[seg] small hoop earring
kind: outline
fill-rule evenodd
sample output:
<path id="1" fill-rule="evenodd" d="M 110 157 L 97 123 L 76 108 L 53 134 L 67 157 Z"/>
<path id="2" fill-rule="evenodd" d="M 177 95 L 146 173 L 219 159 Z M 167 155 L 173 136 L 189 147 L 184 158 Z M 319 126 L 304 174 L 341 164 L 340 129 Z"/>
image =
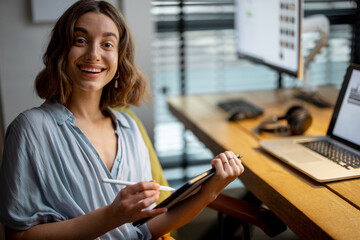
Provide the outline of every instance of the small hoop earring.
<path id="1" fill-rule="evenodd" d="M 119 71 L 117 71 L 117 75 L 113 78 L 117 80 L 118 78 L 119 80 L 120 75 Z"/>

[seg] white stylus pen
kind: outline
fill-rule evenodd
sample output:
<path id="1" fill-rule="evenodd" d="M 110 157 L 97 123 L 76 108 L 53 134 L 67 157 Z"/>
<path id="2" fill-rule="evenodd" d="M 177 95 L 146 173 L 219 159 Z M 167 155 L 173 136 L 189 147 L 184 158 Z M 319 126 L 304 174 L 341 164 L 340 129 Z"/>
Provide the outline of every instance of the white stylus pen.
<path id="1" fill-rule="evenodd" d="M 132 185 L 136 184 L 136 182 L 132 182 L 119 180 L 109 179 L 103 179 L 101 180 L 105 183 L 110 183 L 124 185 Z M 166 191 L 173 191 L 176 189 L 166 186 L 160 186 L 159 190 Z"/>

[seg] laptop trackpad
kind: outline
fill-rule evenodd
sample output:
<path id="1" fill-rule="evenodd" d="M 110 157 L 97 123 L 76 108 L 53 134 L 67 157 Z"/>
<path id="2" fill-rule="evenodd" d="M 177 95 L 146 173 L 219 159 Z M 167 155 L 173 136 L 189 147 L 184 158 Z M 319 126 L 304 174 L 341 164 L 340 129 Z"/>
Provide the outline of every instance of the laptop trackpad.
<path id="1" fill-rule="evenodd" d="M 284 158 L 291 161 L 299 163 L 310 163 L 320 161 L 322 161 L 321 156 L 315 153 L 313 154 L 305 150 L 300 150 L 298 151 L 294 151 L 289 154 L 284 154 Z"/>

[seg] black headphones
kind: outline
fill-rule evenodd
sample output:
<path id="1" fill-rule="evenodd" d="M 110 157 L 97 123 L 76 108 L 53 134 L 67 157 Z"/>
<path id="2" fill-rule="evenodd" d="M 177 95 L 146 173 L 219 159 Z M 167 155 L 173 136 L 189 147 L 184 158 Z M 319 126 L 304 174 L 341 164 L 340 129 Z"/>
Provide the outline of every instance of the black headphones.
<path id="1" fill-rule="evenodd" d="M 266 132 L 279 134 L 296 135 L 300 135 L 304 133 L 310 126 L 312 122 L 312 117 L 309 110 L 302 106 L 296 105 L 289 108 L 284 116 L 273 116 L 261 122 L 258 128 L 260 132 Z M 281 125 L 277 123 L 278 121 L 286 119 L 288 124 L 286 125 Z"/>

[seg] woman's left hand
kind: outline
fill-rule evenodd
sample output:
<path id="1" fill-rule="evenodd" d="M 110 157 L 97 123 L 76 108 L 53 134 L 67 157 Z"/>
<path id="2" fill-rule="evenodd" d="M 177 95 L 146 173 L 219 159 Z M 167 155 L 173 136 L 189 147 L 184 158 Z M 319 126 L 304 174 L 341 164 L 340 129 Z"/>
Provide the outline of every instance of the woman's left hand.
<path id="1" fill-rule="evenodd" d="M 216 172 L 214 176 L 207 181 L 202 187 L 202 191 L 205 191 L 210 197 L 210 201 L 214 200 L 221 192 L 225 187 L 237 178 L 244 172 L 244 168 L 242 164 L 240 159 L 231 151 L 225 151 L 214 158 L 211 162 L 212 166 L 216 168 Z"/>
<path id="2" fill-rule="evenodd" d="M 244 170 L 241 160 L 236 157 L 234 153 L 230 151 L 227 151 L 216 156 L 211 163 L 216 169 L 216 173 L 203 184 L 199 192 L 180 202 L 170 209 L 166 214 L 162 214 L 152 219 L 147 223 L 148 227 L 154 238 L 161 236 L 166 233 L 182 226 L 192 219 L 205 207 L 217 197 L 226 186 L 240 175 Z"/>

